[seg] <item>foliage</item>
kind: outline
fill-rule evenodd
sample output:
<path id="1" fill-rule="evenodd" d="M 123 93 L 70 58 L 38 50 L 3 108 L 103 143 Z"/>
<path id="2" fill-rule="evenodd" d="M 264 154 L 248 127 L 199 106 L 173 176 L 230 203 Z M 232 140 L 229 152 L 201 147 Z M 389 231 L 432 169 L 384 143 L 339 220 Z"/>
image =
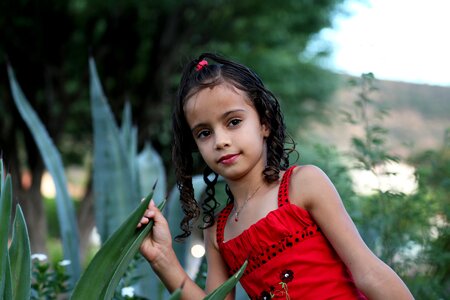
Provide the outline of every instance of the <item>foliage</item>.
<path id="1" fill-rule="evenodd" d="M 48 262 L 46 256 L 42 254 L 34 254 L 32 257 L 32 278 L 33 278 L 31 286 L 31 299 L 34 300 L 49 299 L 47 300 L 56 299 L 62 297 L 67 297 L 67 293 L 70 291 L 69 276 L 67 273 L 66 266 L 71 262 L 65 260 L 52 264 Z"/>
<path id="2" fill-rule="evenodd" d="M 27 229 L 22 211 L 18 204 L 14 220 L 10 247 L 8 247 L 11 217 L 12 211 L 12 187 L 10 174 L 5 174 L 4 170 L 3 159 L 0 159 L 0 299 L 28 300 L 30 296 L 31 280 L 30 246 Z"/>
<path id="3" fill-rule="evenodd" d="M 123 276 L 115 290 L 114 294 L 113 299 L 118 300 L 132 299 L 136 300 L 147 299 L 136 295 L 135 287 L 138 282 L 142 280 L 142 276 L 140 276 L 135 272 L 137 268 L 141 265 L 145 264 L 146 262 L 142 255 L 138 253 L 134 257 L 127 267 Z"/>
<path id="4" fill-rule="evenodd" d="M 449 258 L 448 251 L 448 225 L 449 217 L 448 213 L 450 156 L 448 136 L 442 149 L 438 151 L 428 151 L 408 161 L 416 167 L 416 178 L 419 187 L 415 193 L 408 195 L 389 189 L 384 189 L 380 186 L 369 196 L 360 195 L 355 209 L 359 210 L 360 217 L 356 219 L 357 226 L 363 238 L 371 249 L 383 260 L 391 266 L 404 279 L 415 296 L 419 298 L 436 299 L 443 299 L 450 289 L 448 267 Z M 356 160 L 355 168 L 370 170 L 376 178 L 388 174 L 381 166 L 391 161 L 399 161 L 400 158 L 390 153 L 386 144 L 386 137 L 387 131 L 382 125 L 383 119 L 387 114 L 386 109 L 380 107 L 373 101 L 372 94 L 377 91 L 373 74 L 363 74 L 361 78 L 351 83 L 353 87 L 359 88 L 358 97 L 354 102 L 354 112 L 343 111 L 346 121 L 353 125 L 360 125 L 363 129 L 363 136 L 356 136 L 352 139 L 353 151 L 349 156 Z"/>
<path id="5" fill-rule="evenodd" d="M 60 228 L 60 235 L 62 239 L 65 258 L 71 261 L 69 268 L 70 277 L 73 285 L 80 275 L 81 271 L 79 256 L 79 238 L 78 229 L 76 225 L 75 210 L 67 189 L 67 182 L 61 158 L 59 153 L 48 134 L 46 130 L 33 109 L 28 102 L 17 82 L 12 68 L 8 66 L 8 72 L 14 100 L 21 115 L 30 130 L 42 156 L 47 168 L 54 179 L 57 192 L 56 195 L 57 208 Z"/>
<path id="6" fill-rule="evenodd" d="M 140 191 L 138 178 L 139 174 L 136 168 L 136 129 L 129 126 L 127 130 L 120 131 L 116 124 L 114 117 L 107 103 L 98 77 L 93 59 L 89 62 L 91 82 L 91 101 L 94 136 L 94 162 L 93 170 L 96 223 L 99 233 L 103 241 L 105 241 L 130 212 L 136 204 L 135 201 L 139 199 Z M 163 183 L 166 178 L 161 178 Z"/>
<path id="7" fill-rule="evenodd" d="M 137 138 L 138 130 L 132 123 L 131 111 L 130 106 L 126 105 L 123 113 L 121 129 L 117 126 L 101 84 L 93 58 L 90 58 L 89 65 L 91 82 L 90 86 L 91 96 L 92 118 L 94 133 L 94 143 L 93 182 L 95 217 L 96 225 L 102 241 L 107 240 L 116 229 L 118 224 L 122 223 L 137 204 L 137 199 L 145 196 L 143 192 L 152 188 L 149 184 L 158 181 L 158 186 L 153 186 L 155 202 L 159 203 L 164 197 L 166 190 L 166 177 L 165 170 L 160 157 L 148 142 L 141 152 L 137 154 Z M 139 265 L 134 271 L 134 275 L 141 278 L 137 290 L 140 294 L 149 296 L 162 289 L 161 285 L 154 274 L 143 265 Z M 144 286 L 143 282 L 150 282 Z"/>
<path id="8" fill-rule="evenodd" d="M 120 280 L 127 269 L 128 265 L 137 253 L 140 245 L 144 239 L 149 233 L 153 226 L 153 221 L 141 230 L 135 230 L 138 223 L 153 196 L 153 192 L 146 197 L 126 220 L 122 224 L 108 239 L 97 253 L 84 272 L 82 276 L 73 290 L 72 299 L 98 299 L 100 298 L 111 299 Z M 164 207 L 165 202 L 161 202 L 159 209 Z"/>
<path id="9" fill-rule="evenodd" d="M 28 286 L 30 282 L 30 246 L 26 224 L 20 205 L 16 206 L 14 225 L 13 223 L 12 240 L 9 249 L 10 267 L 11 275 L 12 297 L 14 299 L 26 299 L 29 297 L 30 293 Z"/>
<path id="10" fill-rule="evenodd" d="M 351 86 L 357 89 L 357 97 L 353 102 L 353 111 L 342 111 L 343 116 L 349 124 L 362 126 L 363 130 L 362 136 L 353 136 L 352 141 L 353 151 L 348 154 L 355 163 L 355 168 L 370 171 L 378 181 L 378 187 L 374 189 L 373 194 L 359 201 L 359 208 L 361 216 L 358 228 L 369 247 L 384 261 L 395 268 L 396 256 L 411 238 L 408 234 L 408 226 L 412 224 L 408 222 L 407 214 L 416 211 L 403 209 L 409 201 L 407 195 L 389 190 L 383 190 L 380 184 L 380 177 L 387 174 L 383 166 L 392 161 L 398 161 L 399 158 L 389 153 L 386 144 L 386 137 L 387 131 L 382 125 L 382 120 L 388 114 L 385 109 L 376 105 L 371 96 L 377 91 L 373 74 L 363 74 L 358 80 L 350 80 Z M 401 234 L 396 234 L 397 230 Z"/>
<path id="11" fill-rule="evenodd" d="M 350 84 L 355 87 L 359 88 L 358 96 L 353 103 L 354 112 L 341 111 L 348 123 L 362 125 L 363 129 L 363 137 L 353 136 L 352 143 L 354 150 L 351 154 L 355 159 L 357 163 L 356 167 L 367 170 L 380 175 L 376 167 L 391 161 L 398 161 L 398 157 L 389 153 L 386 146 L 386 136 L 387 130 L 382 125 L 382 121 L 388 112 L 383 107 L 377 106 L 371 96 L 377 89 L 375 82 L 375 78 L 372 73 L 362 74 L 360 80 L 350 80 Z M 370 109 L 376 110 L 372 113 Z"/>
<path id="12" fill-rule="evenodd" d="M 205 297 L 204 300 L 223 299 L 232 291 L 242 276 L 243 275 L 249 261 L 245 261 L 241 268 L 224 283 L 218 287 Z"/>
<path id="13" fill-rule="evenodd" d="M 417 296 L 423 298 L 444 299 L 450 292 L 450 272 L 448 268 L 450 261 L 450 228 L 449 224 L 450 220 L 450 209 L 448 203 L 450 196 L 450 128 L 446 133 L 444 137 L 442 146 L 438 149 L 425 151 L 412 157 L 409 161 L 416 167 L 419 188 L 414 200 L 418 202 L 422 202 L 425 207 L 423 209 L 428 217 L 427 230 L 424 240 L 424 247 L 423 254 L 420 261 L 425 267 L 422 272 L 410 280 Z"/>
<path id="14" fill-rule="evenodd" d="M 8 294 L 6 293 L 11 293 L 10 265 L 9 261 L 8 248 L 9 231 L 11 211 L 12 199 L 12 190 L 11 179 L 8 174 L 5 178 L 4 171 L 3 160 L 0 160 L 0 216 L 1 216 L 0 220 L 1 224 L 0 229 L 0 254 L 1 252 L 0 261 L 0 295 L 2 298 Z"/>

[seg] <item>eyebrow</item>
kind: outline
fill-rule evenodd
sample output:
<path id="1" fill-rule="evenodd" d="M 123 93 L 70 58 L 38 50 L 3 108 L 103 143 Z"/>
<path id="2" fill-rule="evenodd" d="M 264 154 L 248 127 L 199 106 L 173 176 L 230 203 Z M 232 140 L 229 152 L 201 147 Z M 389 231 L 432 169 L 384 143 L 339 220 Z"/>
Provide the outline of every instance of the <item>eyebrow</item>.
<path id="1" fill-rule="evenodd" d="M 247 110 L 243 109 L 236 109 L 228 111 L 223 114 L 222 113 L 221 119 L 225 119 L 226 118 L 231 114 L 239 112 L 244 112 Z M 200 124 L 196 124 L 191 130 L 191 132 L 194 132 L 197 128 L 206 126 L 208 124 L 204 123 L 198 123 Z"/>

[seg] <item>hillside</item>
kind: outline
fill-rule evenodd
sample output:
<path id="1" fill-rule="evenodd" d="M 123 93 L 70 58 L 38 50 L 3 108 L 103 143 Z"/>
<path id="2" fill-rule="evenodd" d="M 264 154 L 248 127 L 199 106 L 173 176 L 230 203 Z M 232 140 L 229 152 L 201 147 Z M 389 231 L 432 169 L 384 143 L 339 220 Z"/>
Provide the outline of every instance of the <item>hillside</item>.
<path id="1" fill-rule="evenodd" d="M 433 86 L 381 80 L 376 80 L 377 91 L 371 94 L 371 98 L 378 104 L 388 109 L 389 113 L 383 120 L 383 125 L 389 130 L 387 144 L 390 149 L 395 153 L 405 157 L 413 153 L 427 149 L 437 147 L 442 144 L 445 130 L 450 128 L 450 87 Z M 323 143 L 335 145 L 338 149 L 345 150 L 349 148 L 351 136 L 361 134 L 361 128 L 347 124 L 342 119 L 342 115 L 338 112 L 343 109 L 351 111 L 351 106 L 357 96 L 357 90 L 350 89 L 346 84 L 349 78 L 343 76 L 341 87 L 335 94 L 332 100 L 326 108 L 325 115 L 327 116 L 325 122 L 315 122 L 308 130 L 308 137 L 319 138 Z"/>

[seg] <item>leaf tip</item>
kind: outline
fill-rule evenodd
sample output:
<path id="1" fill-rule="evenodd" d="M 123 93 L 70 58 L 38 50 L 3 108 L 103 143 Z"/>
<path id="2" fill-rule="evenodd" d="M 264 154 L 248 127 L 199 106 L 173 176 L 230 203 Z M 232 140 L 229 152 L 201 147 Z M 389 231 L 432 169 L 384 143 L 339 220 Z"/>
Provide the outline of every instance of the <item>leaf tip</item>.
<path id="1" fill-rule="evenodd" d="M 158 179 L 156 179 L 154 184 L 152 188 L 152 190 L 153 192 L 156 188 L 158 181 Z"/>

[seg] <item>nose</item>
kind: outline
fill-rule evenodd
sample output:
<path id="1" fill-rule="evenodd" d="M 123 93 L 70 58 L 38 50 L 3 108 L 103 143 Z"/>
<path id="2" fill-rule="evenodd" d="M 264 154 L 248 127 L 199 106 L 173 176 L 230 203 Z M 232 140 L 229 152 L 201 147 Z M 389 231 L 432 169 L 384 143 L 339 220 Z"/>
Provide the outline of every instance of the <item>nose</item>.
<path id="1" fill-rule="evenodd" d="M 222 149 L 227 147 L 231 145 L 231 140 L 229 134 L 224 130 L 215 130 L 215 148 L 218 149 Z"/>

